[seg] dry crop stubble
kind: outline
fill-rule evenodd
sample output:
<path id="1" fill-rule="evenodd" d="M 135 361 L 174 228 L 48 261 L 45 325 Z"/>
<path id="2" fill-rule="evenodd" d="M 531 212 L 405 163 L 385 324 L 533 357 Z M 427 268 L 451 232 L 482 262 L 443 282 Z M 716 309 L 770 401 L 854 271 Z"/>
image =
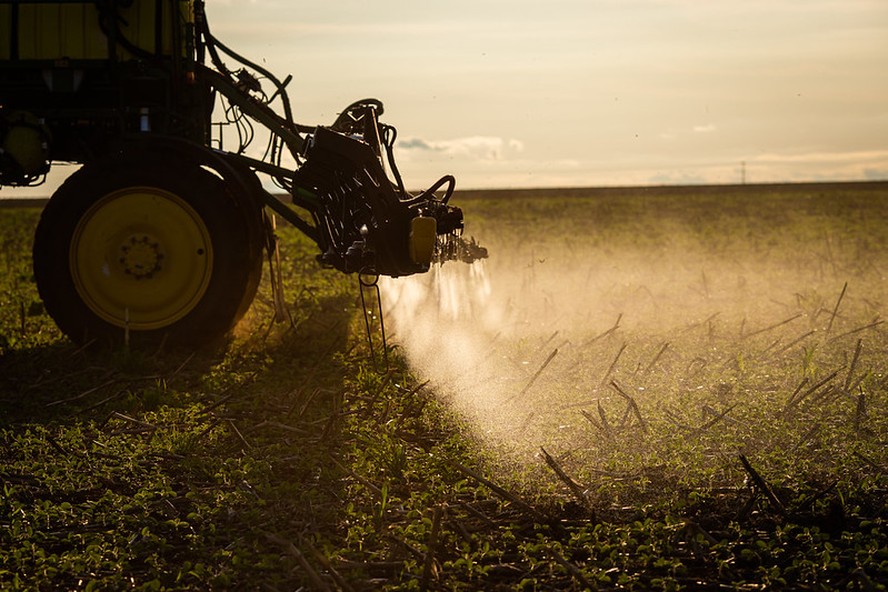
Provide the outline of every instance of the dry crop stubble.
<path id="1" fill-rule="evenodd" d="M 837 471 L 852 447 L 845 428 L 864 417 L 857 407 L 865 402 L 867 430 L 884 439 L 888 334 L 880 320 L 886 313 L 888 254 L 885 196 L 854 196 L 835 188 L 833 193 L 812 194 L 794 190 L 729 193 L 646 194 L 561 196 L 487 198 L 474 213 L 471 200 L 466 205 L 473 231 L 491 251 L 489 261 L 470 267 L 449 264 L 427 276 L 390 281 L 384 286 L 392 328 L 413 368 L 472 422 L 478 434 L 501 453 L 535 471 L 545 467 L 539 447 L 587 487 L 603 474 L 649 484 L 661 479 L 697 487 L 737 482 L 744 472 L 736 456 L 767 454 L 776 467 L 790 470 L 802 449 L 814 448 L 821 472 Z M 821 381 L 819 387 L 792 405 L 806 410 L 791 421 L 780 413 L 804 379 L 802 394 Z M 823 425 L 823 434 L 808 434 L 812 425 Z M 864 439 L 859 445 L 869 449 L 875 442 Z"/>
<path id="2" fill-rule="evenodd" d="M 883 589 L 888 577 L 885 530 L 888 493 L 885 290 L 888 194 L 821 186 L 766 195 L 761 188 L 719 194 L 687 190 L 496 197 L 464 200 L 473 233 L 495 256 L 478 268 L 448 264 L 429 286 L 399 280 L 386 287 L 389 336 L 421 376 L 408 374 L 399 355 L 390 355 L 385 371 L 369 360 L 353 283 L 315 267 L 308 240 L 286 249 L 284 267 L 291 322 L 271 326 L 272 302 L 263 290 L 244 326 L 253 329 L 219 360 L 178 360 L 163 375 L 166 384 L 142 383 L 151 359 L 116 361 L 72 351 L 44 315 L 22 316 L 34 297 L 26 251 L 11 250 L 9 303 L 0 392 L 9 387 L 25 405 L 6 399 L 4 440 L 5 554 L 0 553 L 0 582 L 27 556 L 35 587 L 70 588 L 89 568 L 106 588 L 155 583 L 177 588 L 295 587 L 473 589 Z M 473 419 L 489 447 L 479 448 L 452 419 L 454 406 Z M 47 407 L 112 379 L 111 390 Z M 132 375 L 132 396 L 106 401 Z M 51 554 L 68 543 L 67 568 Z M 38 385 L 9 376 L 23 367 Z"/>

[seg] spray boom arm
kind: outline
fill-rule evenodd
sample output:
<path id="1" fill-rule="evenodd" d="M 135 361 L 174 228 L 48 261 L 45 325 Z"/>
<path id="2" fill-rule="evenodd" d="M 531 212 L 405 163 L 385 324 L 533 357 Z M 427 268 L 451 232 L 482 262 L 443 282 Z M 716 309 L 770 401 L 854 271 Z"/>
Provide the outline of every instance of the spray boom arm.
<path id="1" fill-rule="evenodd" d="M 455 178 L 449 174 L 441 178 L 428 189 L 416 195 L 406 191 L 394 158 L 393 148 L 397 133 L 395 127 L 379 122 L 384 106 L 377 99 L 365 99 L 348 106 L 330 126 L 310 127 L 293 122 L 286 87 L 289 77 L 282 83 L 268 72 L 227 48 L 211 35 L 202 14 L 202 2 L 195 4 L 198 56 L 209 53 L 214 69 L 198 64 L 198 71 L 214 91 L 220 94 L 240 116 L 247 116 L 269 130 L 271 137 L 265 157 L 260 161 L 243 155 L 246 144 L 224 155 L 269 175 L 292 196 L 292 203 L 306 211 L 311 219 L 310 224 L 268 192 L 263 197 L 268 205 L 317 243 L 320 250 L 319 262 L 342 271 L 396 277 L 427 271 L 431 264 L 454 260 L 470 262 L 487 257 L 486 249 L 462 238 L 463 211 L 448 204 L 455 187 Z M 260 81 L 245 68 L 256 71 L 276 87 L 269 99 L 262 90 Z M 281 166 L 281 156 L 285 149 L 297 161 L 295 172 Z M 246 67 L 233 73 L 222 61 L 222 52 Z M 270 105 L 277 98 L 283 105 L 283 115 L 279 115 Z M 394 178 L 390 180 L 385 164 Z"/>

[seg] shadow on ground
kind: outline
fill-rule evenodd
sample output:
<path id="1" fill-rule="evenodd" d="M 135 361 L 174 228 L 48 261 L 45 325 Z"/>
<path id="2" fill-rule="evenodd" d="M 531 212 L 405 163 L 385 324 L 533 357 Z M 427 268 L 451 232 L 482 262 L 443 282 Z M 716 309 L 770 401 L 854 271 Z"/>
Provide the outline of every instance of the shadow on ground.
<path id="1" fill-rule="evenodd" d="M 289 542 L 333 530 L 343 507 L 340 420 L 353 300 L 344 294 L 314 300 L 297 325 L 274 325 L 250 315 L 229 342 L 200 350 L 169 350 L 150 352 L 90 351 L 59 338 L 46 345 L 10 351 L 0 358 L 0 523 L 5 525 L 0 537 L 0 578 L 46 589 L 80 587 L 92 579 L 113 589 L 131 581 L 167 587 L 252 587 L 260 581 L 273 585 L 301 583 L 306 576 L 288 549 Z"/>

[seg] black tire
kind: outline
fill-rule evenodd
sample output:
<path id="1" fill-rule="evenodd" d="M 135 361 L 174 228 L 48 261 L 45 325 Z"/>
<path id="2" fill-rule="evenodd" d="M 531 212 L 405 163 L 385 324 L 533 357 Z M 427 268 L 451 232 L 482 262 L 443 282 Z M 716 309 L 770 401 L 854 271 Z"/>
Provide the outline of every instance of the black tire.
<path id="1" fill-rule="evenodd" d="M 47 310 L 64 333 L 77 343 L 152 345 L 164 340 L 169 344 L 198 345 L 218 339 L 229 331 L 245 313 L 255 294 L 262 271 L 262 209 L 230 183 L 192 162 L 178 158 L 144 157 L 110 160 L 86 164 L 58 189 L 44 210 L 36 231 L 33 256 L 36 283 Z"/>

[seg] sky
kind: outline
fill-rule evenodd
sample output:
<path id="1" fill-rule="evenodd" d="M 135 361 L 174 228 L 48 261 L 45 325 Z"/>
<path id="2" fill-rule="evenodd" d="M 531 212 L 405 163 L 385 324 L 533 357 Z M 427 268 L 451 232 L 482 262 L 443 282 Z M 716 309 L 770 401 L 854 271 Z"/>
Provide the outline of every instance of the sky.
<path id="1" fill-rule="evenodd" d="M 396 157 L 408 188 L 424 189 L 444 174 L 455 174 L 460 188 L 502 188 L 888 179 L 888 2 L 880 0 L 398 0 L 311 2 L 285 0 L 206 0 L 208 21 L 216 38 L 284 78 L 289 73 L 294 77 L 288 88 L 296 121 L 312 125 L 332 123 L 339 111 L 356 99 L 375 96 L 386 104 L 383 120 L 399 129 Z"/>
<path id="2" fill-rule="evenodd" d="M 208 0 L 206 10 L 212 31 L 220 39 L 283 76 L 293 73 L 290 93 L 296 119 L 309 124 L 331 123 L 338 111 L 353 100 L 372 95 L 386 103 L 383 119 L 400 130 L 396 156 L 408 186 L 422 188 L 446 173 L 455 174 L 461 188 L 585 186 L 888 179 L 888 2 L 881 0 L 453 0 L 298 2 L 284 0 Z"/>

